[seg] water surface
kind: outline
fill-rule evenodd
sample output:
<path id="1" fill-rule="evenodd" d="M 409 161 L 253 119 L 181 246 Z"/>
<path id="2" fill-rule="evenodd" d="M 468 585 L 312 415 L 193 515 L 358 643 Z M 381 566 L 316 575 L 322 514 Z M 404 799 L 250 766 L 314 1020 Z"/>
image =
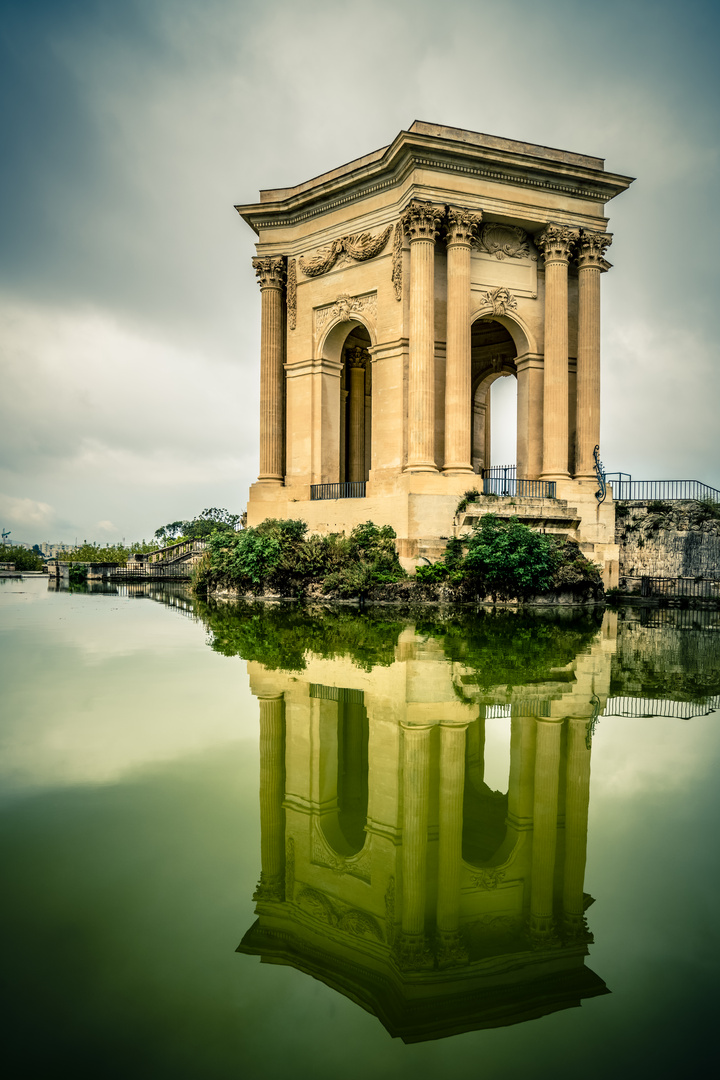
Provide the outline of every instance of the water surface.
<path id="1" fill-rule="evenodd" d="M 439 1071 L 504 1076 L 665 1076 L 695 1071 L 709 1054 L 719 960 L 713 907 L 720 879 L 717 856 L 720 662 L 720 621 L 714 613 L 630 611 L 626 617 L 481 615 L 315 613 L 287 607 L 213 608 L 197 604 L 179 587 L 73 593 L 50 591 L 41 578 L 0 585 L 0 647 L 3 705 L 0 824 L 3 858 L 5 1054 L 12 1076 L 280 1077 L 291 1068 L 299 1077 L 432 1076 Z"/>

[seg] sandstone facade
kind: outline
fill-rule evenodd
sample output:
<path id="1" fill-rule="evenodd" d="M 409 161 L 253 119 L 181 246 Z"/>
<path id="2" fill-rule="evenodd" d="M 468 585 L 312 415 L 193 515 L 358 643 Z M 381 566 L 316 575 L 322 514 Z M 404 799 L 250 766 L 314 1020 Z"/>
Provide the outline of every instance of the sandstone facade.
<path id="1" fill-rule="evenodd" d="M 295 187 L 260 192 L 260 202 L 236 208 L 258 235 L 256 269 L 262 294 L 260 473 L 248 500 L 248 524 L 270 517 L 301 517 L 316 531 L 344 530 L 366 520 L 395 527 L 406 563 L 413 564 L 423 543 L 450 534 L 455 506 L 479 470 L 490 468 L 489 389 L 495 380 L 509 374 L 517 379 L 517 476 L 523 480 L 555 482 L 555 494 L 579 509 L 581 524 L 574 538 L 597 547 L 596 561 L 617 568 L 612 501 L 597 508 L 594 451 L 599 442 L 600 330 L 600 274 L 610 267 L 604 255 L 611 242 L 604 204 L 629 186 L 631 178 L 606 172 L 602 159 L 416 121 L 387 147 Z"/>

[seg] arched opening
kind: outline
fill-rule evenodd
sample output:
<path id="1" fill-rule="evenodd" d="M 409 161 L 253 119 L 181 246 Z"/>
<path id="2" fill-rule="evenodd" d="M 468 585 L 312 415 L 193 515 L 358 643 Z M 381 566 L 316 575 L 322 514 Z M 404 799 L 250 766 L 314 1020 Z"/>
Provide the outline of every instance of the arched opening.
<path id="1" fill-rule="evenodd" d="M 488 469 L 493 465 L 516 465 L 516 431 L 517 395 L 516 384 L 512 388 L 503 382 L 499 393 L 492 394 L 493 384 L 509 376 L 517 377 L 515 362 L 517 351 L 513 338 L 504 326 L 490 318 L 480 318 L 473 323 L 471 337 L 473 413 L 472 434 L 472 466 L 477 473 Z M 496 423 L 493 413 L 498 413 Z"/>
<path id="2" fill-rule="evenodd" d="M 468 863 L 475 866 L 482 866 L 490 863 L 503 844 L 507 832 L 508 793 L 493 789 L 492 784 L 499 782 L 506 786 L 502 778 L 509 766 L 498 744 L 498 737 L 506 736 L 509 744 L 509 732 L 492 730 L 488 739 L 486 729 L 486 716 L 482 716 L 469 725 L 466 734 L 465 781 L 463 803 L 462 858 Z M 499 711 L 492 709 L 481 709 L 481 713 Z"/>
<path id="3" fill-rule="evenodd" d="M 345 338 L 341 353 L 342 358 L 340 424 L 340 482 L 359 482 L 368 480 L 371 463 L 372 397 L 372 369 L 370 361 L 371 338 L 366 328 L 358 323 Z"/>
<path id="4" fill-rule="evenodd" d="M 349 701 L 340 701 L 338 705 L 338 771 L 337 782 L 338 804 L 338 827 L 348 847 L 348 854 L 358 853 L 363 847 L 366 837 L 365 830 L 368 808 L 368 761 L 369 727 L 366 709 L 363 704 Z"/>

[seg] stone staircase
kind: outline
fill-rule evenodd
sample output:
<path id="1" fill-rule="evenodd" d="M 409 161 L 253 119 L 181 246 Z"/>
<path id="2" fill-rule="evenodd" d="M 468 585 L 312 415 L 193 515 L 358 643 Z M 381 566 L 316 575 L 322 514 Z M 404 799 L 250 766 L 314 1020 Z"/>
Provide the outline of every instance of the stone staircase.
<path id="1" fill-rule="evenodd" d="M 455 518 L 454 534 L 459 537 L 467 536 L 476 522 L 487 514 L 494 514 L 500 518 L 508 519 L 514 517 L 534 530 L 577 539 L 577 531 L 580 525 L 581 517 L 576 507 L 569 506 L 567 500 L 554 498 L 527 498 L 515 496 L 482 496 L 475 502 L 469 503 L 466 509 Z"/>

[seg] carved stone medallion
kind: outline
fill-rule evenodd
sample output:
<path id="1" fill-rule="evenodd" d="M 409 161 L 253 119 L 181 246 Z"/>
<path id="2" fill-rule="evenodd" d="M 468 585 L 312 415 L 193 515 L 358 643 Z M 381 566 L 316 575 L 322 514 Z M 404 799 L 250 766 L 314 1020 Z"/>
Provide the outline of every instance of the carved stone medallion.
<path id="1" fill-rule="evenodd" d="M 517 299 L 506 287 L 499 287 L 480 294 L 481 304 L 485 307 L 489 307 L 494 315 L 504 315 L 509 311 L 516 310 L 517 306 Z"/>
<path id="2" fill-rule="evenodd" d="M 536 256 L 531 253 L 527 234 L 522 228 L 508 224 L 490 222 L 483 225 L 479 233 L 478 242 L 479 249 L 493 255 L 500 260 L 505 258 L 530 259 L 536 260 Z"/>
<path id="3" fill-rule="evenodd" d="M 342 293 L 333 304 L 316 309 L 315 314 L 316 331 L 321 331 L 327 323 L 337 318 L 346 321 L 352 319 L 356 313 L 361 313 L 369 317 L 374 321 L 377 315 L 377 294 L 373 293 L 353 297 Z"/>

